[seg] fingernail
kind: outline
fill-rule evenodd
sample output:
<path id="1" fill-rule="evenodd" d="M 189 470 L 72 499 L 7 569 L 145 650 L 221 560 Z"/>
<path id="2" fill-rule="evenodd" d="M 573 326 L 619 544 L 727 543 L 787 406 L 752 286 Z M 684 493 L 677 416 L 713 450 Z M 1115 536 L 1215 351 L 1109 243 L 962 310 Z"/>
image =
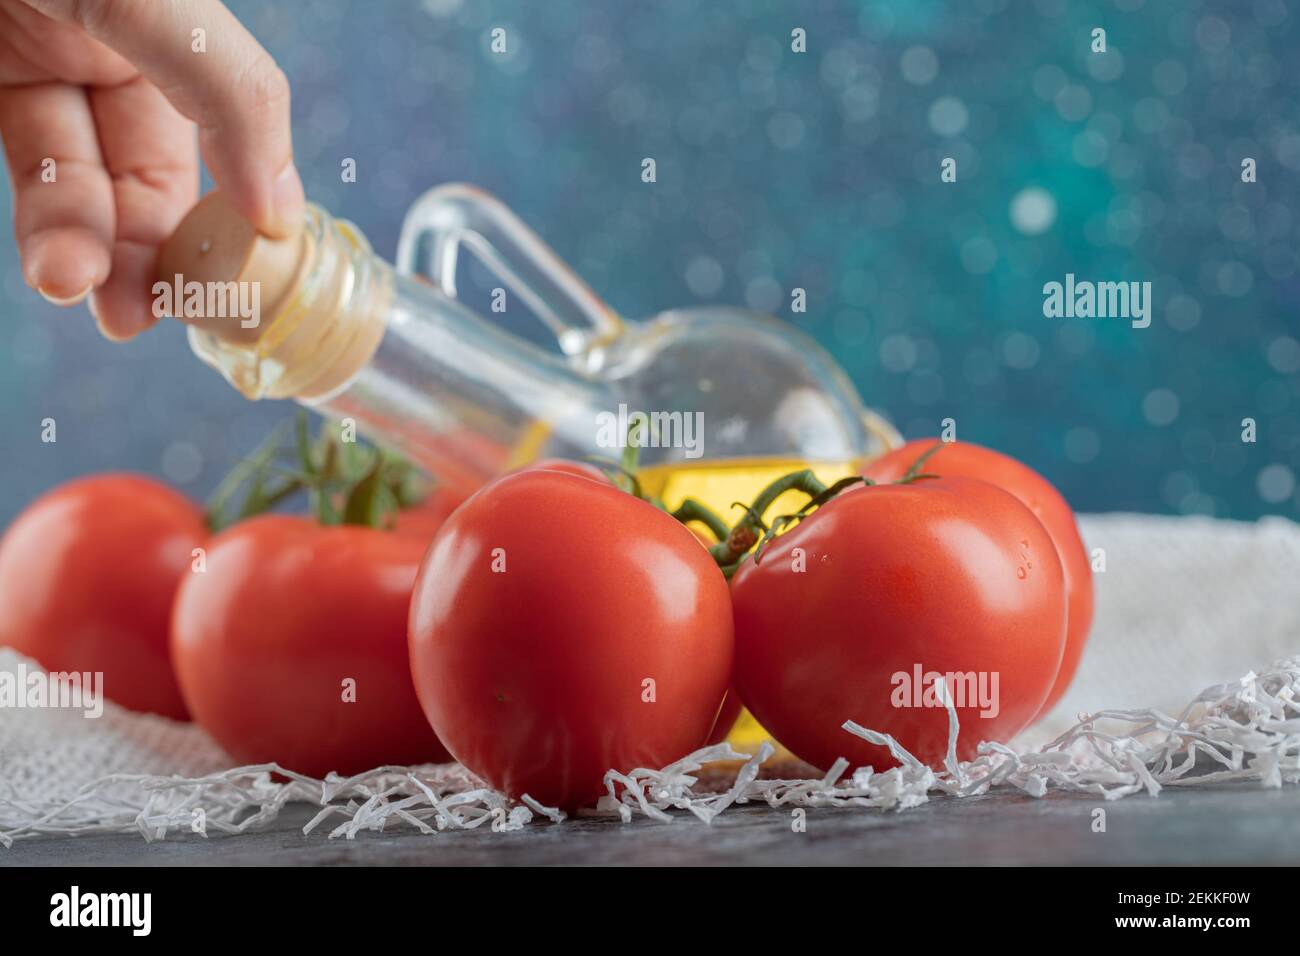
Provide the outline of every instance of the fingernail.
<path id="1" fill-rule="evenodd" d="M 114 343 L 123 343 L 128 341 L 135 336 L 128 334 L 119 334 L 115 331 L 111 330 L 102 323 L 97 320 L 96 325 L 101 335 L 107 340 Z"/>
<path id="2" fill-rule="evenodd" d="M 43 288 L 38 286 L 37 290 L 40 295 L 49 302 L 58 306 L 69 306 L 77 304 L 84 300 L 92 291 L 94 287 L 92 283 L 79 293 L 71 297 L 63 298 L 52 295 Z"/>
<path id="3" fill-rule="evenodd" d="M 272 213 L 280 230 L 287 235 L 297 231 L 302 222 L 305 199 L 304 190 L 298 172 L 291 161 L 281 172 L 273 184 L 272 203 Z"/>
<path id="4" fill-rule="evenodd" d="M 128 341 L 134 337 L 141 329 L 136 329 L 128 332 L 124 332 L 108 327 L 101 317 L 96 304 L 96 297 L 92 296 L 88 304 L 89 310 L 101 335 L 106 339 L 115 343 L 120 343 Z"/>

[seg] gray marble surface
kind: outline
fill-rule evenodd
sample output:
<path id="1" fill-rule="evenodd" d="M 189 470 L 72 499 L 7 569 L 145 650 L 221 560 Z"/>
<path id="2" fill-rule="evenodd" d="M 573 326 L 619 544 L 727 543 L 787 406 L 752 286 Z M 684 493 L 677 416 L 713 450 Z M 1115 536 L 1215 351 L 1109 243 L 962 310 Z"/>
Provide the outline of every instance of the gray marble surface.
<path id="1" fill-rule="evenodd" d="M 233 837 L 187 837 L 148 844 L 138 834 L 21 841 L 0 853 L 0 867 L 52 865 L 583 865 L 1164 865 L 1195 866 L 1300 864 L 1300 787 L 1269 790 L 1248 786 L 1168 789 L 1155 800 L 1142 794 L 1106 804 L 1091 796 L 1055 795 L 1040 800 L 1008 793 L 962 800 L 940 799 L 905 813 L 830 809 L 808 810 L 805 833 L 793 832 L 791 812 L 758 805 L 731 808 L 708 826 L 683 813 L 668 824 L 640 820 L 627 825 L 605 820 L 573 820 L 560 825 L 539 824 L 520 832 L 448 831 L 429 836 L 408 829 L 362 834 L 352 841 L 328 839 L 326 829 L 304 836 L 300 828 L 313 815 L 310 806 L 290 807 L 272 829 Z M 1092 832 L 1093 810 L 1100 805 L 1106 809 L 1106 833 Z"/>

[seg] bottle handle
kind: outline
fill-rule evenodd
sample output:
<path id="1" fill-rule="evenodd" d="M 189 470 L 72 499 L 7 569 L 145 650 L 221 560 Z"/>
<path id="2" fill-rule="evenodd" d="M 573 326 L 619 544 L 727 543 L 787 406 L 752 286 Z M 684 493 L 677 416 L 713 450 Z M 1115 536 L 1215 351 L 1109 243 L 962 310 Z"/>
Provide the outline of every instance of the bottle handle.
<path id="1" fill-rule="evenodd" d="M 555 334 L 563 354 L 577 356 L 621 334 L 623 327 L 619 317 L 530 229 L 501 202 L 486 192 L 465 184 L 453 183 L 430 189 L 415 202 L 404 219 L 397 250 L 396 266 L 399 273 L 429 278 L 447 297 L 456 298 L 456 273 L 461 246 L 465 246 Z"/>

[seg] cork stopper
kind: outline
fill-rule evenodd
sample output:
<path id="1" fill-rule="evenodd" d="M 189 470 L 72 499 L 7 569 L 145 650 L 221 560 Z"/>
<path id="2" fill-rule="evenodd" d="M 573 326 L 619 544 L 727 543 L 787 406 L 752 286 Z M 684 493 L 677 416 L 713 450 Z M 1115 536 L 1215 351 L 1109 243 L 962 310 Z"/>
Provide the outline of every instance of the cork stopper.
<path id="1" fill-rule="evenodd" d="M 177 307 L 175 317 L 204 329 L 222 340 L 237 345 L 251 345 L 259 340 L 282 305 L 292 297 L 303 278 L 310 255 L 311 242 L 304 229 L 284 239 L 273 239 L 258 232 L 220 191 L 209 192 L 189 211 L 161 248 L 157 272 L 157 280 L 183 288 L 187 283 L 258 283 L 259 323 L 247 328 L 238 316 L 192 315 Z"/>
<path id="2" fill-rule="evenodd" d="M 190 325 L 189 341 L 195 353 L 250 399 L 290 397 L 315 402 L 347 386 L 372 358 L 384 334 L 393 290 L 391 270 L 372 253 L 363 235 L 352 226 L 308 202 L 303 227 L 293 236 L 275 240 L 259 233 L 220 192 L 211 192 L 195 205 L 164 244 L 159 255 L 158 280 L 171 289 L 172 315 Z"/>

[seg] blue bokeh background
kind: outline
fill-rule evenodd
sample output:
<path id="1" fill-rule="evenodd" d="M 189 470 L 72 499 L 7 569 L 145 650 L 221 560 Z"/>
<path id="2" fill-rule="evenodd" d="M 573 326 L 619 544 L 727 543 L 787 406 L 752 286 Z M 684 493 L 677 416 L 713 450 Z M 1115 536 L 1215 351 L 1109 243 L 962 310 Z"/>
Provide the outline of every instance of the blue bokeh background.
<path id="1" fill-rule="evenodd" d="M 229 4 L 291 77 L 296 155 L 310 197 L 361 226 L 381 253 L 392 256 L 403 210 L 430 185 L 465 179 L 501 196 L 622 313 L 635 318 L 689 303 L 744 303 L 795 322 L 840 358 L 866 398 L 912 436 L 936 433 L 940 418 L 955 417 L 960 437 L 993 445 L 1028 461 L 1055 481 L 1078 509 L 1300 516 L 1300 335 L 1296 320 L 1300 289 L 1300 11 L 1279 0 L 1228 3 L 1034 0 L 823 2 L 495 2 L 488 0 L 313 0 L 285 4 L 236 0 Z M 46 487 L 81 473 L 111 469 L 145 470 L 201 496 L 289 407 L 247 403 L 189 354 L 182 332 L 169 322 L 123 347 L 100 340 L 84 308 L 60 312 L 23 286 L 12 236 L 4 233 L 0 264 L 0 523 Z M 1152 281 L 1153 322 L 1044 318 L 1042 286 L 1071 272 L 1088 279 Z M 808 289 L 808 313 L 790 315 L 790 288 Z M 58 443 L 40 443 L 40 420 L 58 420 Z M 941 158 L 957 159 L 958 182 L 940 183 Z M 1258 161 L 1258 183 L 1240 182 L 1242 157 Z M 507 30 L 507 54 L 489 52 L 493 27 Z M 1090 52 L 1090 31 L 1107 29 L 1108 52 Z M 658 183 L 641 183 L 641 160 L 656 158 Z M 344 157 L 357 160 L 358 182 L 340 182 Z M 807 30 L 808 53 L 791 52 L 793 28 Z M 1244 417 L 1258 421 L 1258 442 L 1241 442 Z"/>

